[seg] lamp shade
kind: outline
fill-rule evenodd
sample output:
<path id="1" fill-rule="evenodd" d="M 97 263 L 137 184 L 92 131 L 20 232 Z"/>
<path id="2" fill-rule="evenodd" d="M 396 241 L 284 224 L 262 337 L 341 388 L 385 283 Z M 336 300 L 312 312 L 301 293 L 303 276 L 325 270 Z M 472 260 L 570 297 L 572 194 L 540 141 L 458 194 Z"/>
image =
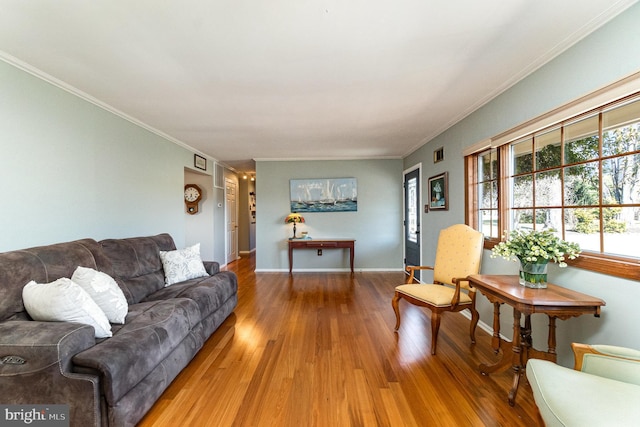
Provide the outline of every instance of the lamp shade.
<path id="1" fill-rule="evenodd" d="M 284 222 L 287 223 L 304 223 L 305 221 L 303 217 L 300 214 L 296 213 L 291 213 L 286 217 Z"/>

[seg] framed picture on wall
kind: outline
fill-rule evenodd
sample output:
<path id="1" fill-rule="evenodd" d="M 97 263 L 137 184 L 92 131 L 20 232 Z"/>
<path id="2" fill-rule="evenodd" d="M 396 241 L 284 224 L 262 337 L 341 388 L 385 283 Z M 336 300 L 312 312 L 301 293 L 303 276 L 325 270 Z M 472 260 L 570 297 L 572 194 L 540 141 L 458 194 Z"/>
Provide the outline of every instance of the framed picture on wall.
<path id="1" fill-rule="evenodd" d="M 324 178 L 320 179 L 290 179 L 290 211 L 299 213 L 304 212 L 344 212 L 357 211 L 357 182 L 356 178 Z"/>
<path id="2" fill-rule="evenodd" d="M 441 210 L 448 210 L 448 172 L 444 172 L 444 173 L 430 177 L 428 181 L 429 201 L 428 205 L 430 211 Z"/>
<path id="3" fill-rule="evenodd" d="M 204 170 L 206 171 L 207 165 L 206 158 L 198 155 L 194 153 L 194 166 L 199 169 Z"/>

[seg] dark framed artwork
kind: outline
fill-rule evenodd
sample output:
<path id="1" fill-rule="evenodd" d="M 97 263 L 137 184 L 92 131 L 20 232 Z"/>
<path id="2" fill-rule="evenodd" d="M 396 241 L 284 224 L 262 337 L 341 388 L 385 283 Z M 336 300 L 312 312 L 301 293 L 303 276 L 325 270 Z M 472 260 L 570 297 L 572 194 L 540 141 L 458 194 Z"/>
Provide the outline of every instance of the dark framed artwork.
<path id="1" fill-rule="evenodd" d="M 446 172 L 433 176 L 428 179 L 428 183 L 429 201 L 428 205 L 430 211 L 443 210 L 448 210 L 448 173 Z"/>
<path id="2" fill-rule="evenodd" d="M 200 156 L 196 154 L 194 154 L 194 166 L 199 169 L 207 171 L 206 170 L 207 166 L 207 162 L 205 157 Z"/>
<path id="3" fill-rule="evenodd" d="M 324 178 L 320 179 L 290 179 L 290 211 L 299 213 L 306 212 L 344 212 L 357 211 L 357 182 L 356 178 Z"/>

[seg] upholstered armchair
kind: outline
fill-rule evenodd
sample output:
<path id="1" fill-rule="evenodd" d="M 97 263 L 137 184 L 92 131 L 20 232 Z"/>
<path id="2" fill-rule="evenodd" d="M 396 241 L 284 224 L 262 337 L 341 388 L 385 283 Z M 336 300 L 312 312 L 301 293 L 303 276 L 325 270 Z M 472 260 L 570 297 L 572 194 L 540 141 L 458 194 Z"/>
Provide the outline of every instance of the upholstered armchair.
<path id="1" fill-rule="evenodd" d="M 546 426 L 636 426 L 640 424 L 640 351 L 621 347 L 602 345 L 587 345 L 573 343 L 573 348 L 575 359 L 574 369 L 566 368 L 545 360 L 533 359 L 528 360 L 526 371 L 528 380 L 531 385 L 535 401 Z"/>
<path id="2" fill-rule="evenodd" d="M 395 331 L 399 329 L 401 321 L 399 306 L 399 301 L 403 299 L 412 304 L 427 308 L 431 311 L 431 330 L 432 334 L 431 349 L 431 354 L 436 355 L 437 340 L 442 312 L 458 312 L 466 309 L 470 310 L 472 317 L 470 328 L 471 343 L 475 343 L 475 330 L 479 317 L 475 304 L 476 293 L 466 278 L 470 275 L 479 273 L 483 248 L 483 234 L 464 224 L 456 224 L 441 231 L 439 235 L 434 266 L 408 266 L 406 270 L 410 273 L 405 285 L 396 286 L 392 304 L 396 317 Z M 416 270 L 433 270 L 434 284 L 413 283 Z"/>

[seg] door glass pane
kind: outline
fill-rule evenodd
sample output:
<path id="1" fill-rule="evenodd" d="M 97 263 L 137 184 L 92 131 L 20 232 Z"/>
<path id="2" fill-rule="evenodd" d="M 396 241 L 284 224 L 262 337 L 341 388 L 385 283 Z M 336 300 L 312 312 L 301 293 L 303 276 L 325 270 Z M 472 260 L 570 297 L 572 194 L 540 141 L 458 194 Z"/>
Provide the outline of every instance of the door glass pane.
<path id="1" fill-rule="evenodd" d="M 418 241 L 418 216 L 417 218 L 418 206 L 417 183 L 417 178 L 410 178 L 407 183 L 407 222 L 407 238 L 410 242 L 415 243 Z"/>

